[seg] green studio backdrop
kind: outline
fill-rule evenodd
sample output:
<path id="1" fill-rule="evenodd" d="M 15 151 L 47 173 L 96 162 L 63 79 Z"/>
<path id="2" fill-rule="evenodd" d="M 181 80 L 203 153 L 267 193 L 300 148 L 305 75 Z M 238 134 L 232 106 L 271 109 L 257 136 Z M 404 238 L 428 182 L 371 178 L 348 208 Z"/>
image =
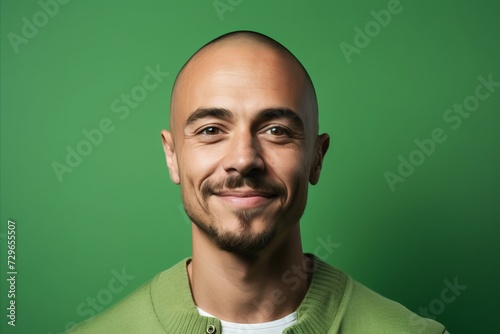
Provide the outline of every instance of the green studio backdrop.
<path id="1" fill-rule="evenodd" d="M 179 189 L 168 178 L 159 132 L 168 126 L 170 91 L 176 74 L 188 57 L 205 42 L 228 31 L 246 29 L 263 32 L 284 44 L 305 64 L 316 86 L 320 109 L 320 130 L 332 136 L 319 185 L 310 188 L 309 204 L 301 222 L 305 251 L 314 252 L 374 290 L 407 306 L 412 310 L 443 322 L 453 334 L 497 331 L 494 313 L 500 311 L 499 262 L 500 182 L 499 178 L 500 34 L 499 5 L 492 1 L 377 0 L 373 1 L 266 1 L 262 0 L 138 1 L 1 0 L 1 318 L 1 333 L 58 333 L 110 306 L 158 273 L 190 255 L 190 225 L 182 208 Z M 8 262 L 8 220 L 15 221 L 15 298 L 7 297 L 11 286 Z M 15 300 L 15 327 L 8 324 L 10 300 Z"/>

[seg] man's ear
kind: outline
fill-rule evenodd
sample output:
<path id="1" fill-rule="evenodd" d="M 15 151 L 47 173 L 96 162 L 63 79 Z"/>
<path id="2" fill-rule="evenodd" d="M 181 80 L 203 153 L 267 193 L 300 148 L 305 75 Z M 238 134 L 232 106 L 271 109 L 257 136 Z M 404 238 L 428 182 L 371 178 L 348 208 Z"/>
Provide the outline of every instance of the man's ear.
<path id="1" fill-rule="evenodd" d="M 179 178 L 177 158 L 174 148 L 174 143 L 172 133 L 165 130 L 161 131 L 162 142 L 165 154 L 167 166 L 168 167 L 171 180 L 176 184 L 180 184 L 180 178 Z"/>
<path id="2" fill-rule="evenodd" d="M 319 180 L 321 170 L 323 162 L 323 159 L 329 147 L 330 139 L 329 135 L 325 133 L 326 134 L 319 135 L 316 140 L 315 151 L 315 155 L 312 167 L 309 178 L 309 182 L 313 185 L 317 184 Z"/>

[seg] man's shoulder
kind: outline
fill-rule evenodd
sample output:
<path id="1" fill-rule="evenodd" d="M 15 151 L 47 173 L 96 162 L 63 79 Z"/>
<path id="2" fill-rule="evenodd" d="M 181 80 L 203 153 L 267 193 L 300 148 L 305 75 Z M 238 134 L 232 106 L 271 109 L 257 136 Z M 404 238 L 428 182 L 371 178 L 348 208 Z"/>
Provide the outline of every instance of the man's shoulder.
<path id="1" fill-rule="evenodd" d="M 158 274 L 152 279 L 145 283 L 130 294 L 114 305 L 97 315 L 73 327 L 67 334 L 106 333 L 140 333 L 144 332 L 151 333 L 164 333 L 163 327 L 158 319 L 153 294 L 159 281 L 169 281 L 178 279 L 179 269 L 185 262 L 181 262 Z M 169 287 L 162 286 L 163 289 L 167 288 L 173 295 L 175 292 L 175 283 Z"/>
<path id="2" fill-rule="evenodd" d="M 445 332 L 445 327 L 434 320 L 422 317 L 411 311 L 399 303 L 384 297 L 360 283 L 352 279 L 349 279 L 349 297 L 346 304 L 342 324 L 343 329 L 348 333 L 357 333 L 368 332 L 373 333 L 424 334 L 441 334 Z"/>
<path id="3" fill-rule="evenodd" d="M 316 310 L 321 316 L 315 316 L 315 322 L 324 323 L 325 332 L 336 333 L 407 334 L 442 334 L 445 330 L 444 326 L 433 320 L 421 317 L 394 301 L 384 297 L 351 278 L 349 275 L 316 257 L 316 268 L 313 278 L 312 288 L 315 290 L 314 299 L 306 297 L 308 309 Z M 310 312 L 305 311 L 306 315 L 308 317 Z"/>
<path id="4" fill-rule="evenodd" d="M 150 293 L 151 285 L 151 280 L 140 287 L 116 304 L 97 315 L 73 327 L 68 333 L 74 334 L 128 332 L 143 325 L 147 328 L 152 326 L 155 322 L 154 310 L 151 301 Z"/>

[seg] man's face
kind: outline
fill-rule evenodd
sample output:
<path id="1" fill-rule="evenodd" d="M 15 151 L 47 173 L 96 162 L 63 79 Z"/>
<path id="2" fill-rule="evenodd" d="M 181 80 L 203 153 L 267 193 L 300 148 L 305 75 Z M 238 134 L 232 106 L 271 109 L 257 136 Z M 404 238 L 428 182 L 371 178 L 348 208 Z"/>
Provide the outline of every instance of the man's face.
<path id="1" fill-rule="evenodd" d="M 253 253 L 262 249 L 279 235 L 298 222 L 305 208 L 309 181 L 316 183 L 325 148 L 319 147 L 312 101 L 308 93 L 305 75 L 297 64 L 288 56 L 268 48 L 240 45 L 218 47 L 198 55 L 188 66 L 178 84 L 173 97 L 171 125 L 172 133 L 163 132 L 167 160 L 172 180 L 181 185 L 183 201 L 187 214 L 196 225 L 210 236 L 217 246 L 224 250 L 239 253 Z"/>

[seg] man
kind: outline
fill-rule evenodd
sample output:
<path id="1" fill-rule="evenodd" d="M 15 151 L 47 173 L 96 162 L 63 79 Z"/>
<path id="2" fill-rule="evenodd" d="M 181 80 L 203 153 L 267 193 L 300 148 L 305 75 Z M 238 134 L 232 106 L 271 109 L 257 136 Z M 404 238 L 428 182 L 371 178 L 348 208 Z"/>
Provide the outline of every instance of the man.
<path id="1" fill-rule="evenodd" d="M 76 328 L 75 333 L 264 333 L 268 334 L 283 333 L 445 333 L 444 327 L 434 321 L 421 318 L 403 307 L 376 294 L 316 257 L 302 253 L 299 221 L 305 209 L 309 182 L 314 185 L 318 182 L 324 157 L 329 145 L 329 135 L 318 135 L 318 111 L 315 93 L 310 77 L 297 59 L 282 45 L 266 36 L 253 32 L 240 31 L 221 36 L 203 47 L 184 65 L 175 82 L 171 102 L 170 131 L 161 131 L 168 169 L 173 182 L 180 185 L 185 209 L 192 222 L 193 257 L 159 274 L 120 303 Z"/>

